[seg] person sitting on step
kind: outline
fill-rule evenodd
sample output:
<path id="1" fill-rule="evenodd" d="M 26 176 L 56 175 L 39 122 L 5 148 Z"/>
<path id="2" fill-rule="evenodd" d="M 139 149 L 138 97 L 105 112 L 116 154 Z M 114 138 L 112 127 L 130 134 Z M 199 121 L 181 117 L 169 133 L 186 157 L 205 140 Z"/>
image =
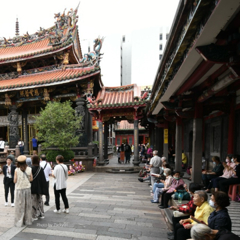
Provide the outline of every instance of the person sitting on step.
<path id="1" fill-rule="evenodd" d="M 195 191 L 201 190 L 201 186 L 198 184 L 194 183 L 190 183 L 188 191 L 187 189 L 186 189 L 189 193 L 191 197 L 190 201 L 188 203 L 176 206 L 172 206 L 168 209 L 174 210 L 172 217 L 173 228 L 173 232 L 168 232 L 168 239 L 174 239 L 174 233 L 176 224 L 182 219 L 186 219 L 189 218 L 190 215 L 194 215 L 194 214 L 196 207 L 193 202 L 193 195 Z"/>
<path id="2" fill-rule="evenodd" d="M 180 173 L 179 171 L 175 171 L 175 174 L 174 172 L 172 183 L 170 187 L 166 189 L 162 192 L 161 203 L 159 206 L 159 208 L 163 209 L 164 208 L 168 208 L 168 202 L 171 198 L 172 194 L 179 189 L 183 189 L 185 184 L 185 182 L 180 177 Z"/>
<path id="3" fill-rule="evenodd" d="M 167 189 L 171 186 L 173 177 L 171 175 L 171 170 L 169 168 L 165 168 L 167 169 L 164 169 L 164 176 L 167 178 L 164 180 L 159 180 L 162 182 L 158 183 L 154 183 L 154 188 L 153 186 L 154 192 L 153 199 L 150 201 L 153 203 L 159 203 L 159 197 L 162 192 L 166 189 Z"/>
<path id="4" fill-rule="evenodd" d="M 217 156 L 213 156 L 215 157 L 212 157 L 213 164 L 213 168 L 212 171 L 205 171 L 207 170 L 202 171 L 202 178 L 203 184 L 205 189 L 207 189 L 208 186 L 211 179 L 212 180 L 214 178 L 221 176 L 223 173 L 223 166 L 221 162 L 219 157 Z"/>

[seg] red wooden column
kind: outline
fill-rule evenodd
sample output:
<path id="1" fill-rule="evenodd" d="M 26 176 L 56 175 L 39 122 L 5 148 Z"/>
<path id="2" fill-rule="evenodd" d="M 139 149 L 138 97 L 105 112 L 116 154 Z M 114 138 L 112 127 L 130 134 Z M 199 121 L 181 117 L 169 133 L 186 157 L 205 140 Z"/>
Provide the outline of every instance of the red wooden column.
<path id="1" fill-rule="evenodd" d="M 234 142 L 235 126 L 235 102 L 236 104 L 235 96 L 232 96 L 230 104 L 229 108 L 230 107 L 229 121 L 228 132 L 228 154 L 234 154 Z"/>
<path id="2" fill-rule="evenodd" d="M 202 134 L 203 129 L 202 128 L 203 123 L 202 118 L 202 104 L 196 103 L 195 104 L 195 111 L 193 123 L 193 142 L 192 161 L 192 180 L 194 183 L 198 183 L 200 184 L 202 180 Z"/>

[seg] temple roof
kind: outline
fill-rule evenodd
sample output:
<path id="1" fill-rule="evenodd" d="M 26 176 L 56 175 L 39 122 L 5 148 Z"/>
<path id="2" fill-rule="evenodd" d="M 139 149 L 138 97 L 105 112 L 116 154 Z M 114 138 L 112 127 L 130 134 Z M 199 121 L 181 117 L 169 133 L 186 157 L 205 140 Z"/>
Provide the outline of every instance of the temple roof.
<path id="1" fill-rule="evenodd" d="M 49 39 L 44 39 L 39 41 L 20 46 L 7 48 L 0 48 L 0 64 L 2 64 L 6 62 L 14 62 L 17 60 L 24 60 L 42 56 L 46 55 L 50 53 L 58 52 L 64 49 L 69 47 L 72 43 L 72 40 L 69 40 L 59 45 L 55 46 L 49 45 Z"/>
<path id="2" fill-rule="evenodd" d="M 69 65 L 64 67 L 48 67 L 37 69 L 29 70 L 25 72 L 25 75 L 21 75 L 15 78 L 0 80 L 0 92 L 5 92 L 15 90 L 25 89 L 37 87 L 49 86 L 63 84 L 76 81 L 87 78 L 100 73 L 100 68 L 92 66 L 83 68 L 76 65 Z M 1 79 L 1 74 L 0 78 Z"/>
<path id="3" fill-rule="evenodd" d="M 141 96 L 141 87 L 140 87 L 135 84 L 130 85 L 114 87 L 103 87 L 99 93 L 98 94 L 96 100 L 94 100 L 88 99 L 90 104 L 88 104 L 88 108 L 92 109 L 107 108 L 113 108 L 124 107 L 128 108 L 129 107 L 138 105 L 141 106 L 146 104 L 148 96 L 148 94 Z"/>
<path id="4" fill-rule="evenodd" d="M 134 124 L 130 123 L 126 120 L 121 120 L 123 121 L 119 121 L 117 124 L 117 126 L 115 126 L 115 131 L 119 131 L 132 130 L 134 129 Z M 145 130 L 145 129 L 139 122 L 138 127 L 138 129 Z"/>
<path id="5" fill-rule="evenodd" d="M 3 64 L 7 62 L 11 62 L 20 61 L 33 58 L 42 56 L 60 51 L 70 46 L 74 46 L 75 51 L 78 58 L 81 59 L 82 55 L 78 36 L 77 25 L 76 26 L 78 19 L 77 12 L 78 7 L 74 10 L 71 9 L 66 15 L 64 11 L 63 15 L 59 13 L 55 15 L 56 20 L 55 25 L 47 29 L 40 28 L 40 30 L 33 34 L 28 34 L 28 32 L 22 36 L 16 36 L 10 39 L 3 38 L 2 41 L 0 38 L 0 64 Z"/>

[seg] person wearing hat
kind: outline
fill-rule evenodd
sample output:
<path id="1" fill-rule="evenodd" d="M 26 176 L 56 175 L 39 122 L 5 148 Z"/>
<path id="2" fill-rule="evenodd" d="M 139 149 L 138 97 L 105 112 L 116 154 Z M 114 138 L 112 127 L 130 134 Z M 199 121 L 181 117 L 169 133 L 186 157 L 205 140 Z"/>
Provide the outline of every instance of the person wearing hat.
<path id="1" fill-rule="evenodd" d="M 12 158 L 8 157 L 7 156 L 6 162 L 8 163 L 4 166 L 3 167 L 3 171 L 4 177 L 3 181 L 5 190 L 5 206 L 8 206 L 8 196 L 9 190 L 10 188 L 11 198 L 11 206 L 14 207 L 14 197 L 15 183 L 13 181 L 15 168 L 16 168 L 12 163 Z"/>
<path id="2" fill-rule="evenodd" d="M 26 156 L 22 155 L 19 155 L 17 159 L 17 168 L 15 169 L 14 180 L 15 185 L 16 189 L 15 211 L 15 219 L 14 223 L 16 227 L 22 227 L 25 225 L 31 225 L 32 223 L 32 209 L 31 188 L 31 183 L 30 183 L 33 179 L 32 173 L 32 169 L 26 165 Z"/>

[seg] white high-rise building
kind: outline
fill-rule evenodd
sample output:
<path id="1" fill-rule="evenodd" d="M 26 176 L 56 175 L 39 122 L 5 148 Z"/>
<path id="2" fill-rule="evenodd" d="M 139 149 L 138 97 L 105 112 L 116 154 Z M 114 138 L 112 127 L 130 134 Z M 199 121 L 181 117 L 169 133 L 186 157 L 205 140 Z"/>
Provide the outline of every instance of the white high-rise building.
<path id="1" fill-rule="evenodd" d="M 170 27 L 151 27 L 153 28 L 142 29 L 133 31 L 131 34 L 124 35 L 122 38 L 121 47 L 121 81 L 120 85 L 127 85 L 132 83 L 136 83 L 139 85 L 152 85 L 156 72 L 157 67 L 158 69 L 159 62 L 162 58 L 164 49 L 168 38 L 169 31 Z"/>
<path id="2" fill-rule="evenodd" d="M 129 36 L 124 36 L 126 35 L 122 36 L 121 47 L 121 76 L 120 81 L 121 81 L 120 85 L 126 85 L 131 84 L 131 70 L 132 63 L 131 65 L 132 59 L 132 44 L 131 37 Z"/>

